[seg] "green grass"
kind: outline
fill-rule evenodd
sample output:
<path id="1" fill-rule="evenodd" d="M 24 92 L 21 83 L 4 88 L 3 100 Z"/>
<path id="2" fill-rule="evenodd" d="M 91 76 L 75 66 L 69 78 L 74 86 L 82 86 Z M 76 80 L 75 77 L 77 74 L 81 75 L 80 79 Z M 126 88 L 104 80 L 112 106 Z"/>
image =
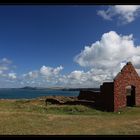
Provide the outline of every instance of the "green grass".
<path id="1" fill-rule="evenodd" d="M 107 135 L 105 134 L 114 135 L 140 135 L 140 107 L 129 107 L 122 109 L 118 112 L 104 112 L 80 105 L 54 105 L 50 104 L 46 106 L 45 101 L 43 100 L 35 99 L 33 100 L 0 100 L 0 135 L 76 135 L 97 135 L 95 134 L 102 135 Z"/>

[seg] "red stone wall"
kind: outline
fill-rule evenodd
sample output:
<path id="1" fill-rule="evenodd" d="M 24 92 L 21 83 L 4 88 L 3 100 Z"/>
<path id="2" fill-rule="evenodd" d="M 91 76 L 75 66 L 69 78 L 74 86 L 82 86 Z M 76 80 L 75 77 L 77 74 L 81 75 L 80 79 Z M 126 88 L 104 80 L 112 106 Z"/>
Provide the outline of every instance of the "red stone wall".
<path id="1" fill-rule="evenodd" d="M 114 111 L 118 111 L 118 109 L 125 107 L 126 107 L 126 86 L 133 86 L 131 85 L 135 86 L 135 93 L 136 99 L 135 97 L 136 102 L 136 106 L 139 106 L 140 104 L 140 78 L 135 70 L 135 69 L 131 63 L 129 63 L 131 62 L 127 63 L 127 65 L 125 65 L 121 71 L 116 77 L 114 80 Z"/>
<path id="2" fill-rule="evenodd" d="M 98 107 L 103 110 L 110 111 L 117 111 L 121 108 L 123 108 L 127 106 L 127 102 L 126 87 L 129 86 L 134 86 L 135 88 L 135 101 L 136 106 L 140 106 L 140 78 L 137 73 L 135 69 L 131 63 L 132 62 L 128 62 L 118 74 L 115 78 L 114 81 L 115 82 L 107 82 L 100 86 L 100 93 L 92 92 L 94 91 L 80 91 L 80 95 L 79 93 L 78 99 L 83 100 L 91 100 L 95 102 L 95 106 Z"/>

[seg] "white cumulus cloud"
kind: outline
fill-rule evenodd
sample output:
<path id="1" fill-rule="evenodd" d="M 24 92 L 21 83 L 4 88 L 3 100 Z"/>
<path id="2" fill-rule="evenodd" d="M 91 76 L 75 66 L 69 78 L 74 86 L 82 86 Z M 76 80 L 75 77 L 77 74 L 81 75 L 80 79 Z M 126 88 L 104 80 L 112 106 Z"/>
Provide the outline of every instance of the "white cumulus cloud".
<path id="1" fill-rule="evenodd" d="M 135 45 L 134 42 L 133 34 L 126 35 L 122 35 L 117 33 L 114 31 L 109 31 L 111 32 L 104 33 L 101 37 L 101 39 L 95 42 L 89 46 L 85 46 L 85 47 L 80 53 L 75 56 L 74 61 L 78 63 L 79 65 L 83 67 L 87 67 L 88 71 L 80 70 L 74 70 L 69 73 L 64 75 L 64 74 L 59 73 L 63 70 L 63 66 L 53 67 L 43 65 L 39 70 L 31 71 L 26 74 L 24 74 L 23 79 L 21 77 L 21 81 L 22 85 L 41 86 L 43 87 L 54 86 L 75 87 L 98 87 L 104 82 L 109 81 L 113 81 L 113 79 L 121 69 L 126 63 L 126 62 L 131 61 L 135 67 L 138 73 L 140 74 L 140 47 Z"/>
<path id="2" fill-rule="evenodd" d="M 81 87 L 99 87 L 99 85 L 103 82 L 112 80 L 111 74 L 106 70 L 105 71 L 101 69 L 90 69 L 89 71 L 77 70 L 75 70 L 66 75 L 61 75 L 61 77 L 59 77 L 58 82 L 62 84 L 62 86 L 69 87 L 76 87 L 74 88 Z"/>
<path id="3" fill-rule="evenodd" d="M 9 77 L 8 74 L 10 70 L 11 72 L 12 68 L 12 64 L 11 66 L 12 62 L 12 61 L 7 58 L 1 58 L 0 61 L 0 78 L 5 77 Z"/>
<path id="4" fill-rule="evenodd" d="M 32 79 L 39 77 L 37 76 L 39 75 L 37 70 L 35 71 L 31 71 L 26 74 L 24 74 L 21 76 Z"/>
<path id="5" fill-rule="evenodd" d="M 113 81 L 113 79 L 121 69 L 126 63 L 126 62 L 131 61 L 134 66 L 135 67 L 137 72 L 140 74 L 140 46 L 136 46 L 134 42 L 134 39 L 133 34 L 125 35 L 119 34 L 114 31 L 109 31 L 109 32 L 102 34 L 101 39 L 98 40 L 89 46 L 85 46 L 81 52 L 75 56 L 74 61 L 84 68 L 85 66 L 87 70 L 74 70 L 66 74 L 61 73 L 64 68 L 61 65 L 56 67 L 45 66 L 45 65 L 41 66 L 40 69 L 36 70 L 30 71 L 28 73 L 18 76 L 15 72 L 11 71 L 10 63 L 8 63 L 6 59 L 0 59 L 0 81 L 3 81 L 3 85 L 1 86 L 6 85 L 7 82 L 10 86 L 39 86 L 43 87 L 56 86 L 71 87 L 75 88 L 82 87 L 98 87 L 104 82 L 109 81 Z"/>
<path id="6" fill-rule="evenodd" d="M 16 79 L 17 78 L 16 73 L 8 73 L 9 78 L 12 79 Z"/>
<path id="7" fill-rule="evenodd" d="M 86 73 L 86 76 L 89 81 L 90 77 L 94 78 L 92 79 L 93 83 L 95 81 L 102 82 L 108 80 L 113 80 L 113 79 L 120 70 L 126 63 L 126 62 L 131 61 L 139 73 L 140 65 L 140 46 L 135 46 L 134 43 L 134 39 L 132 34 L 128 35 L 120 35 L 115 32 L 116 31 L 111 31 L 107 33 L 104 33 L 99 41 L 97 41 L 90 46 L 86 46 L 74 59 L 74 61 L 78 63 L 80 66 L 87 67 L 91 68 L 91 70 Z M 87 75 L 88 73 L 89 75 L 89 76 Z"/>
<path id="8" fill-rule="evenodd" d="M 122 23 L 129 23 L 135 20 L 137 16 L 138 17 L 139 16 L 140 6 L 138 5 L 117 5 L 113 6 L 108 6 L 110 7 L 106 10 L 100 10 L 96 13 L 105 19 L 106 20 L 112 20 L 112 18 L 117 16 L 119 20 L 121 20 Z"/>
<path id="9" fill-rule="evenodd" d="M 136 63 L 135 64 L 135 65 L 138 64 L 138 60 L 140 55 L 140 48 L 139 46 L 135 46 L 134 43 L 133 35 L 132 34 L 128 35 L 120 35 L 115 32 L 115 31 L 111 31 L 107 33 L 105 33 L 103 34 L 100 41 L 97 41 L 90 46 L 86 46 L 75 58 L 74 60 L 79 64 L 82 66 L 87 67 L 91 67 L 107 69 L 115 66 L 120 65 L 121 62 L 130 60 Z M 136 60 L 137 58 L 137 62 Z"/>
<path id="10" fill-rule="evenodd" d="M 48 77 L 53 76 L 57 76 L 63 68 L 62 66 L 57 67 L 55 68 L 44 66 L 43 65 L 40 69 L 40 73 L 45 76 Z"/>
<path id="11" fill-rule="evenodd" d="M 28 86 L 26 85 L 30 86 L 28 85 L 33 86 L 43 86 L 45 87 L 57 84 L 59 80 L 59 78 L 62 76 L 63 77 L 60 73 L 63 68 L 62 66 L 54 67 L 56 68 L 52 67 L 43 65 L 39 70 L 37 70 L 31 71 L 25 74 L 22 74 L 21 78 L 20 76 L 20 82 L 23 87 L 23 85 Z"/>

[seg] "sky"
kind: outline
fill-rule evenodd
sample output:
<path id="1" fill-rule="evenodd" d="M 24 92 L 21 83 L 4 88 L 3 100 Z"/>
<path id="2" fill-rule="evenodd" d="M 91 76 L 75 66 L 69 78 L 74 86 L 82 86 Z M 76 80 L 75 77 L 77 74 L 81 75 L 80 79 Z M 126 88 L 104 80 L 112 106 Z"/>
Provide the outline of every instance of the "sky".
<path id="1" fill-rule="evenodd" d="M 134 65 L 139 75 L 140 73 L 140 27 L 139 29 L 140 21 L 140 6 L 138 5 L 84 5 L 0 5 L 0 88 L 32 86 L 41 87 L 71 87 L 75 88 L 81 87 L 85 88 L 86 87 L 99 87 L 103 82 L 112 81 L 117 74 L 125 64 L 129 61 Z"/>

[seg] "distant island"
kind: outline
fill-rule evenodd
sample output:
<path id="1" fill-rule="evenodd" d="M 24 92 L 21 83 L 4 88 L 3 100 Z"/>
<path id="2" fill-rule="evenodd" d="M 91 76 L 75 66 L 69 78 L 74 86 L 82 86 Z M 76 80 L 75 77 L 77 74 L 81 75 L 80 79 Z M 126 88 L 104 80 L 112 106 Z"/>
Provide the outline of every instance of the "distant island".
<path id="1" fill-rule="evenodd" d="M 26 86 L 19 89 L 25 89 L 38 90 L 57 90 L 70 91 L 74 91 L 87 90 L 99 91 L 101 89 L 97 88 L 72 88 L 58 87 L 47 87 L 49 88 L 41 87 L 34 87 Z"/>
<path id="2" fill-rule="evenodd" d="M 38 87 L 34 87 L 26 86 L 19 89 L 31 89 L 36 90 L 37 88 Z"/>
<path id="3" fill-rule="evenodd" d="M 59 87 L 51 87 L 47 88 L 43 87 L 34 87 L 26 86 L 24 87 L 19 88 L 22 89 L 26 89 L 39 90 L 37 89 L 41 90 L 39 89 L 48 90 L 61 90 L 65 88 Z"/>

